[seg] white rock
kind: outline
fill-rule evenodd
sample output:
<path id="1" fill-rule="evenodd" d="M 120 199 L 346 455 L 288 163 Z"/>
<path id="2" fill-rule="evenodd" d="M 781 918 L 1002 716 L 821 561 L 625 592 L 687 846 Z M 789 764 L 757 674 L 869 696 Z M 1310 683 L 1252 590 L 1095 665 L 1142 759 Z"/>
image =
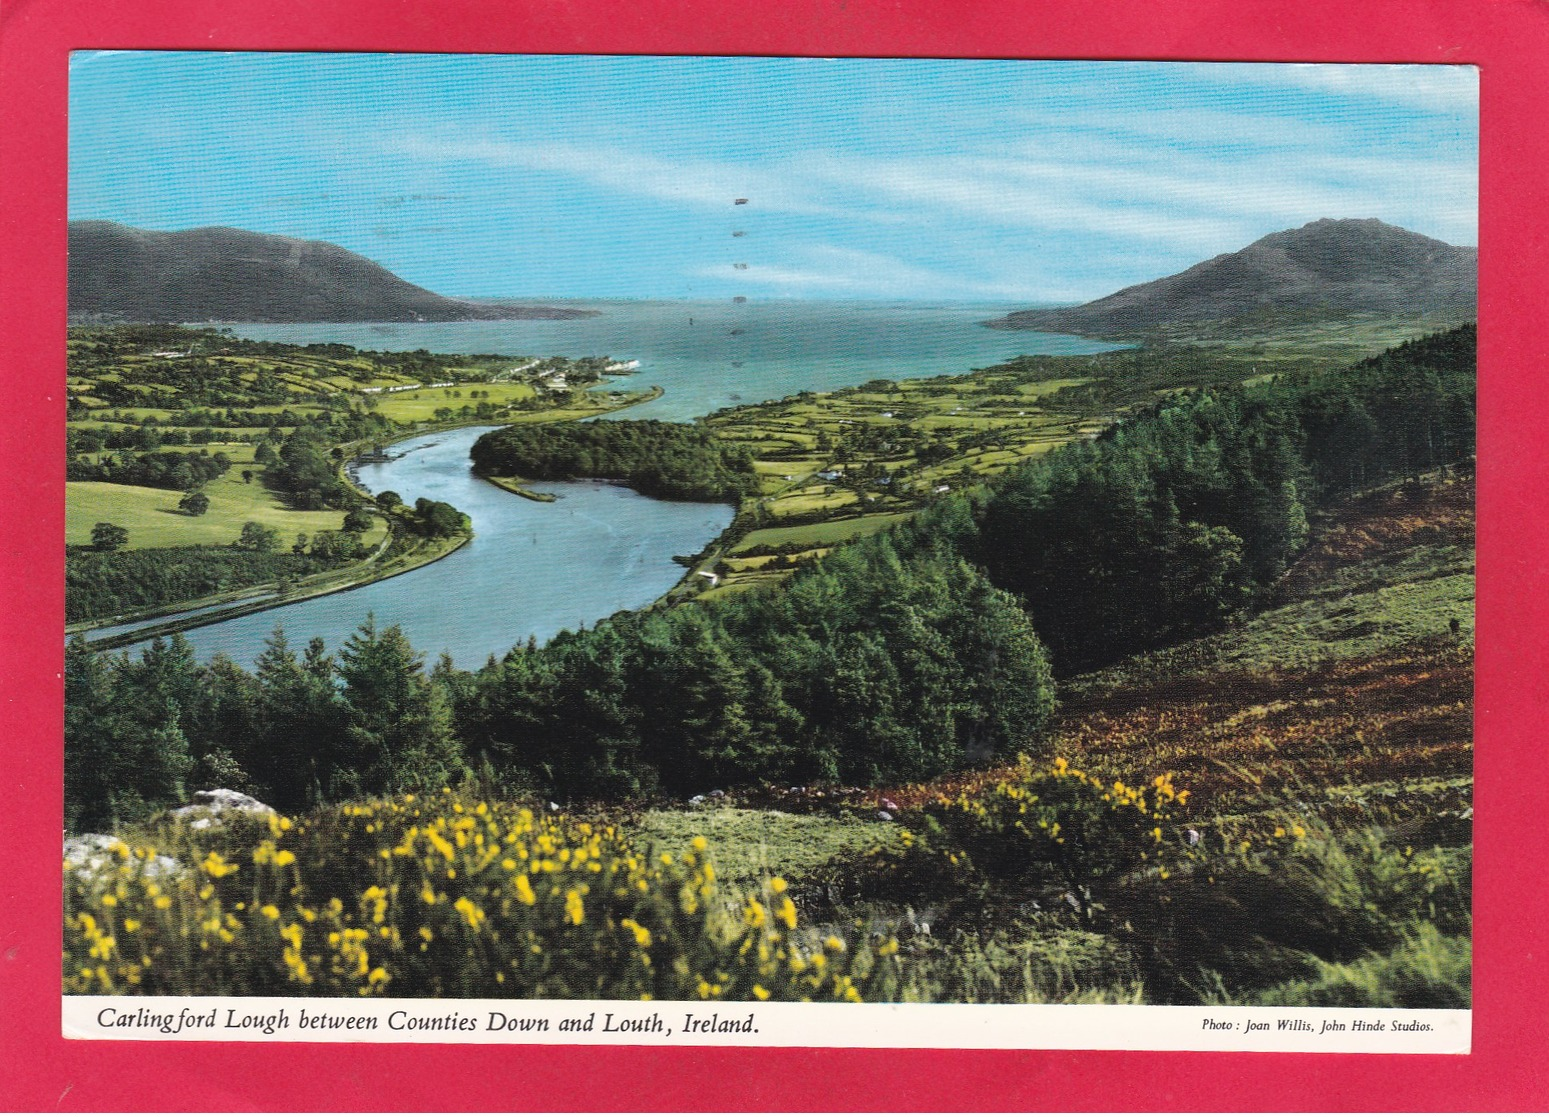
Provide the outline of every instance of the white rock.
<path id="1" fill-rule="evenodd" d="M 193 792 L 192 802 L 171 812 L 174 817 L 182 818 L 201 815 L 217 815 L 225 813 L 266 814 L 276 813 L 273 808 L 248 795 L 227 789 L 214 789 Z"/>
<path id="2" fill-rule="evenodd" d="M 116 851 L 121 848 L 127 851 L 127 860 L 139 862 L 139 874 L 152 879 L 164 878 L 182 870 L 182 865 L 176 860 L 162 854 L 148 859 L 136 856 L 131 848 L 112 834 L 88 833 L 65 838 L 63 842 L 63 857 L 68 869 L 73 870 L 80 880 L 89 881 L 103 871 L 114 867 L 124 855 Z"/>

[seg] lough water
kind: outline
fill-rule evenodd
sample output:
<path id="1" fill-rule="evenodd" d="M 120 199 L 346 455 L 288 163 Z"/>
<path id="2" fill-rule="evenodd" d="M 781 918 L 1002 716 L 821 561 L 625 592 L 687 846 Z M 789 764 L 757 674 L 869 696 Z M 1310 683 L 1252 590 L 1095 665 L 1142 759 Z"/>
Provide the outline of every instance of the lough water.
<path id="1" fill-rule="evenodd" d="M 1111 344 L 1062 335 L 986 329 L 980 323 L 1018 308 L 1003 304 L 785 301 L 705 301 L 576 300 L 562 305 L 602 312 L 596 317 L 572 320 L 385 324 L 262 324 L 232 326 L 234 332 L 249 338 L 300 343 L 339 342 L 365 349 L 542 356 L 603 356 L 640 361 L 640 370 L 622 382 L 632 387 L 661 386 L 664 396 L 627 412 L 626 418 L 690 419 L 730 406 L 776 399 L 804 390 L 822 391 L 858 385 L 872 379 L 906 379 L 968 372 L 1022 354 L 1087 354 L 1115 348 Z"/>
<path id="2" fill-rule="evenodd" d="M 672 555 L 696 553 L 731 522 L 731 506 L 656 501 L 619 486 L 586 482 L 542 486 L 560 497 L 552 504 L 528 501 L 476 479 L 469 470 L 468 449 L 484 426 L 417 438 L 395 445 L 393 461 L 359 466 L 360 481 L 369 491 L 396 490 L 410 505 L 421 496 L 449 502 L 471 516 L 476 537 L 467 547 L 437 563 L 369 586 L 190 630 L 185 635 L 201 659 L 221 651 L 249 668 L 277 624 L 296 648 L 318 635 L 334 650 L 372 613 L 379 626 L 401 625 L 412 644 L 431 660 L 446 650 L 459 667 L 472 668 L 532 636 L 543 642 L 560 631 L 648 605 L 684 574 Z M 233 325 L 240 336 L 297 343 L 340 342 L 364 349 L 541 356 L 603 356 L 640 361 L 640 370 L 623 383 L 631 387 L 662 386 L 664 396 L 619 416 L 686 420 L 724 407 L 855 385 L 875 378 L 902 379 L 964 372 L 1022 353 L 1082 354 L 1113 348 L 1103 343 L 1056 335 L 988 330 L 978 324 L 1013 307 L 981 304 L 609 301 L 565 303 L 603 311 L 599 317 L 562 321 L 371 324 Z"/>
<path id="3" fill-rule="evenodd" d="M 728 505 L 669 502 L 646 498 L 625 487 L 598 482 L 555 483 L 536 487 L 559 496 L 552 504 L 517 497 L 475 477 L 468 468 L 468 450 L 478 435 L 494 427 L 478 427 L 419 437 L 393 446 L 394 461 L 360 465 L 360 482 L 373 493 L 392 488 L 411 503 L 420 496 L 449 502 L 472 517 L 476 533 L 472 542 L 447 558 L 405 574 L 353 590 L 248 615 L 184 633 L 201 660 L 219 651 L 250 668 L 270 633 L 280 624 L 294 648 L 319 635 L 334 650 L 372 613 L 380 627 L 399 624 L 414 647 L 431 659 L 447 651 L 459 667 L 472 668 L 534 635 L 541 643 L 564 629 L 592 623 L 620 609 L 645 606 L 672 587 L 685 571 L 671 556 L 696 553 L 730 523 L 734 510 Z"/>

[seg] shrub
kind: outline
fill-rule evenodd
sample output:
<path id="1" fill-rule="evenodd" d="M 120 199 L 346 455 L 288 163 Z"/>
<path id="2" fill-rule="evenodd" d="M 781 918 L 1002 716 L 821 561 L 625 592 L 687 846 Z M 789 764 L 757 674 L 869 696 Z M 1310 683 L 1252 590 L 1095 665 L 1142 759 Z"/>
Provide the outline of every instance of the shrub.
<path id="1" fill-rule="evenodd" d="M 1020 759 L 1015 775 L 990 789 L 941 799 L 925 809 L 950 847 L 965 856 L 971 869 L 992 882 L 1015 882 L 1050 874 L 1070 890 L 1084 921 L 1089 923 L 1095 913 L 1093 887 L 1123 875 L 1153 857 L 1163 842 L 1172 840 L 1168 829 L 1176 811 L 1186 803 L 1189 792 L 1174 789 L 1169 775 L 1156 776 L 1148 785 L 1133 787 L 1117 780 L 1108 785 L 1058 758 L 1048 771 L 1034 771 L 1026 757 Z"/>
<path id="2" fill-rule="evenodd" d="M 1471 1004 L 1471 945 L 1468 937 L 1442 934 L 1435 926 L 1423 922 L 1391 951 L 1368 953 L 1347 964 L 1316 960 L 1312 976 L 1270 988 L 1252 998 L 1254 1003 L 1279 1006 L 1322 1006 L 1400 1008 L 1469 1008 Z"/>
<path id="3" fill-rule="evenodd" d="M 1236 999 L 1272 984 L 1320 982 L 1328 967 L 1355 963 L 1392 950 L 1424 925 L 1447 935 L 1468 935 L 1470 924 L 1469 850 L 1392 848 L 1380 826 L 1340 833 L 1315 822 L 1287 819 L 1255 820 L 1254 829 L 1230 826 L 1174 859 L 1167 876 L 1138 881 L 1122 896 L 1115 917 L 1142 963 L 1151 995 L 1169 1001 Z"/>
<path id="4" fill-rule="evenodd" d="M 698 1000 L 859 1000 L 897 948 L 890 939 L 874 948 L 798 935 L 796 909 L 779 877 L 744 896 L 722 896 L 703 837 L 678 854 L 642 855 L 617 827 L 482 802 L 470 805 L 445 793 L 422 801 L 410 796 L 323 811 L 297 822 L 271 815 L 266 828 L 240 825 L 193 834 L 176 827 L 162 831 L 183 872 L 150 876 L 143 869 L 157 853 L 119 845 L 117 872 L 83 877 L 67 868 L 64 982 L 66 993 L 571 997 Z"/>

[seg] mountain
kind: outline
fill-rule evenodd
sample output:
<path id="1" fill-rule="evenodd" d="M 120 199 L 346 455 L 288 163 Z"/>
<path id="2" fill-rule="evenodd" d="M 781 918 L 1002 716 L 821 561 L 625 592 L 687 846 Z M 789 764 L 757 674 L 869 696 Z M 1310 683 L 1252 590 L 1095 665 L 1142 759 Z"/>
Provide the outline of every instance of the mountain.
<path id="1" fill-rule="evenodd" d="M 1455 246 L 1373 219 L 1321 219 L 1299 228 L 1270 234 L 1236 252 L 1219 255 L 1175 275 L 1133 286 L 1081 306 L 1019 311 L 985 324 L 996 328 L 1031 329 L 1096 336 L 1131 337 L 1161 325 L 1235 317 L 1267 310 L 1394 313 L 1411 314 L 1474 309 L 1477 298 L 1477 248 Z"/>
<path id="2" fill-rule="evenodd" d="M 206 227 L 177 232 L 143 230 L 105 221 L 72 221 L 69 225 L 68 307 L 72 321 L 109 320 L 169 322 L 228 321 L 251 322 L 370 322 L 589 317 L 596 312 L 559 307 L 536 307 L 449 299 L 405 281 L 374 262 L 331 243 L 290 238 L 223 227 Z"/>

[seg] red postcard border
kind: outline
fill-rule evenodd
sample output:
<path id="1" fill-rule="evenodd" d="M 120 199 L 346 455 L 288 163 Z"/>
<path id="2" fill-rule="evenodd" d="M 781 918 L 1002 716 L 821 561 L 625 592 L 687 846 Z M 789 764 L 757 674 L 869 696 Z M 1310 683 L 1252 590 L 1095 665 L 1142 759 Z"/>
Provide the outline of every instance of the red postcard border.
<path id="1" fill-rule="evenodd" d="M 8 405 L 0 432 L 0 467 L 10 486 L 0 572 L 0 700 L 5 720 L 0 815 L 5 821 L 0 890 L 0 1104 L 25 1110 L 696 1110 L 1088 1110 L 1503 1110 L 1544 1109 L 1549 892 L 1543 885 L 1546 699 L 1549 521 L 1542 513 L 1549 470 L 1549 442 L 1536 425 L 1546 406 L 1544 277 L 1549 274 L 1549 130 L 1542 125 L 1549 78 L 1549 7 L 1534 0 L 1272 0 L 1082 0 L 791 0 L 764 5 L 685 0 L 6 0 L 0 11 L 0 347 Z M 61 695 L 63 384 L 67 52 L 78 48 L 127 48 L 988 57 L 1463 63 L 1481 66 L 1481 278 L 1475 997 L 1473 1054 L 1465 1057 L 1016 1052 L 932 1051 L 611 1049 L 66 1042 L 59 1037 L 59 860 Z"/>

